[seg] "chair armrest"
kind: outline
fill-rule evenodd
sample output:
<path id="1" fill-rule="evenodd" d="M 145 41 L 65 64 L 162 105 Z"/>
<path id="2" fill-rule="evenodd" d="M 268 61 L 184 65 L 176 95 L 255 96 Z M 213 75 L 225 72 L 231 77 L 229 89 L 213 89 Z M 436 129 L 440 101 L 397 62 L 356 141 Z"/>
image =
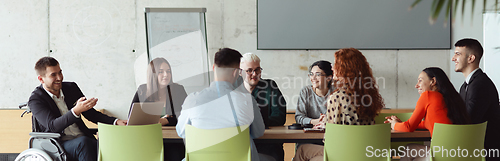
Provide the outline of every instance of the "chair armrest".
<path id="1" fill-rule="evenodd" d="M 29 136 L 36 137 L 51 138 L 59 138 L 61 135 L 58 133 L 41 132 L 32 132 L 28 134 L 31 135 Z"/>

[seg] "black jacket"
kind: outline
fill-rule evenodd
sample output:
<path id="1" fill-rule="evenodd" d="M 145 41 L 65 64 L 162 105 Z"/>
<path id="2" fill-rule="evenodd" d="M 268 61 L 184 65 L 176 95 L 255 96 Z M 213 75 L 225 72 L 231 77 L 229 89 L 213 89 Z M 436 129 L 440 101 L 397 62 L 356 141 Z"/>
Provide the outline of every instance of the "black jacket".
<path id="1" fill-rule="evenodd" d="M 176 83 L 169 84 L 171 92 L 170 94 L 167 89 L 168 88 L 164 88 L 164 90 L 167 90 L 167 94 L 169 94 L 172 98 L 172 103 L 173 107 L 176 117 L 179 117 L 182 109 L 182 105 L 184 101 L 187 96 L 187 94 L 183 86 Z M 151 97 L 147 96 L 147 85 L 145 84 L 141 84 L 143 85 L 140 85 L 136 92 L 132 101 L 132 104 L 138 102 L 152 102 L 154 101 Z M 171 115 L 172 115 L 171 104 L 170 102 L 170 98 L 166 98 L 166 105 L 165 110 L 166 114 Z M 130 114 L 130 110 L 129 108 L 129 112 Z"/>
<path id="2" fill-rule="evenodd" d="M 465 82 L 461 87 L 460 94 L 466 105 L 467 111 L 473 124 L 482 123 L 488 121 L 485 140 L 485 148 L 500 148 L 500 115 L 499 98 L 498 93 L 495 86 L 489 77 L 480 69 L 479 69 L 472 75 L 467 88 Z"/>
<path id="3" fill-rule="evenodd" d="M 84 123 L 81 118 L 76 118 L 70 110 L 74 107 L 74 103 L 80 98 L 85 97 L 75 82 L 62 82 L 62 91 L 64 95 L 64 100 L 67 106 L 69 111 L 62 116 L 56 104 L 49 94 L 44 90 L 42 85 L 35 88 L 31 95 L 29 99 L 28 105 L 32 112 L 36 123 L 32 126 L 36 126 L 37 132 L 47 132 L 60 133 L 62 137 L 64 129 L 74 123 L 75 123 L 84 135 L 94 138 L 93 134 L 89 130 L 87 126 Z M 116 118 L 108 116 L 99 112 L 92 108 L 82 113 L 83 116 L 90 121 L 95 123 L 100 122 L 108 124 L 112 124 Z"/>

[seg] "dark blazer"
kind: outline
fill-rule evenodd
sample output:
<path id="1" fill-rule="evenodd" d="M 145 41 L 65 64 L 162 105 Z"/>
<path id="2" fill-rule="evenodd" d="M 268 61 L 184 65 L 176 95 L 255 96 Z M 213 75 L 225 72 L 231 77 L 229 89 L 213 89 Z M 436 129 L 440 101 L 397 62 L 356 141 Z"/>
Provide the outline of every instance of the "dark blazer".
<path id="1" fill-rule="evenodd" d="M 76 118 L 70 111 L 62 115 L 61 114 L 55 102 L 45 90 L 44 90 L 42 84 L 33 91 L 29 99 L 28 105 L 32 112 L 34 117 L 32 118 L 36 119 L 37 124 L 32 126 L 37 126 L 37 132 L 47 132 L 60 133 L 62 137 L 64 129 L 75 122 L 78 127 L 85 135 L 90 137 L 95 138 L 88 128 L 84 123 L 81 118 Z M 62 91 L 64 95 L 64 100 L 69 110 L 70 110 L 74 107 L 74 103 L 80 98 L 85 97 L 75 82 L 62 82 Z M 108 124 L 113 124 L 116 118 L 105 115 L 99 112 L 92 108 L 82 113 L 85 118 L 94 123 L 100 122 Z"/>
<path id="2" fill-rule="evenodd" d="M 184 101 L 187 96 L 187 94 L 183 86 L 176 83 L 169 84 L 171 93 L 173 107 L 176 117 L 179 117 L 182 109 L 182 105 Z M 145 84 L 141 84 L 143 85 L 140 85 L 136 92 L 132 101 L 132 103 L 141 102 L 153 102 L 153 99 L 147 96 L 147 85 Z M 166 114 L 171 115 L 172 115 L 170 100 L 169 98 L 166 98 L 166 105 L 165 110 Z M 167 88 L 164 88 L 164 90 L 167 90 L 167 94 L 169 94 Z M 130 109 L 129 112 L 130 114 Z"/>
<path id="3" fill-rule="evenodd" d="M 479 68 L 471 77 L 465 93 L 466 84 L 461 85 L 460 94 L 466 105 L 467 111 L 470 117 L 472 123 L 476 124 L 488 121 L 485 140 L 485 148 L 496 148 L 500 147 L 500 115 L 499 98 L 498 93 L 495 86 L 489 77 Z"/>
<path id="4" fill-rule="evenodd" d="M 267 123 L 265 118 L 264 123 L 268 126 L 283 126 L 286 121 L 286 102 L 281 92 L 278 87 L 277 83 L 273 80 L 269 79 L 261 79 L 258 83 L 255 88 L 251 93 L 252 97 L 258 102 L 259 107 L 263 107 L 267 106 L 268 116 L 263 116 L 263 117 L 268 117 Z"/>

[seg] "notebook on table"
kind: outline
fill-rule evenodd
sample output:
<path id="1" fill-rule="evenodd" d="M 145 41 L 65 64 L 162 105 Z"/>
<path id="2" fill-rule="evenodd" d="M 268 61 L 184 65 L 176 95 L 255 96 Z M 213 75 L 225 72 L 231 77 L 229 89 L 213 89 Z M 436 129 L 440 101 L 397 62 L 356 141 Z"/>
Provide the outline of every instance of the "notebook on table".
<path id="1" fill-rule="evenodd" d="M 154 124 L 158 123 L 162 113 L 162 111 L 164 107 L 164 103 L 160 102 L 144 102 L 140 103 L 133 103 L 131 110 L 128 117 L 128 121 L 127 125 L 145 125 Z"/>

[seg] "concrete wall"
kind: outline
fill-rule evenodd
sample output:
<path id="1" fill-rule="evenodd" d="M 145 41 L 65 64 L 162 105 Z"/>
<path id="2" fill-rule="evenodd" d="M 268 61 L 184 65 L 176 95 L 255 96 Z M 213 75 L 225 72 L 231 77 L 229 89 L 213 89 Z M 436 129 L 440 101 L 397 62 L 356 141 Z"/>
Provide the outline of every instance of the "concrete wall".
<path id="1" fill-rule="evenodd" d="M 126 118 L 131 100 L 136 88 L 134 73 L 134 60 L 146 52 L 144 21 L 144 7 L 207 7 L 206 19 L 209 59 L 213 59 L 214 53 L 221 47 L 235 48 L 243 53 L 250 52 L 256 53 L 262 59 L 263 78 L 274 78 L 285 95 L 289 110 L 295 110 L 299 90 L 305 85 L 310 84 L 307 74 L 308 66 L 319 59 L 334 61 L 333 50 L 256 50 L 256 0 L 111 0 L 105 1 L 95 0 L 77 1 L 21 0 L 3 2 L 0 8 L 0 48 L 4 50 L 0 54 L 1 59 L 0 86 L 0 108 L 14 108 L 19 102 L 25 102 L 34 88 L 39 85 L 33 67 L 36 60 L 43 56 L 53 56 L 60 61 L 66 81 L 76 81 L 87 96 L 100 98 L 97 108 L 103 109 L 122 119 Z M 457 89 L 464 79 L 462 74 L 453 72 L 454 65 L 451 61 L 453 50 L 361 50 L 368 60 L 379 83 L 380 91 L 388 108 L 413 108 L 419 96 L 414 88 L 416 78 L 423 68 L 431 66 L 440 67 L 448 73 Z M 463 19 L 459 16 L 453 25 L 452 42 L 465 37 L 472 37 L 482 41 L 482 29 L 481 2 L 477 3 L 472 21 L 469 6 Z M 444 25 L 441 21 L 433 25 Z"/>

